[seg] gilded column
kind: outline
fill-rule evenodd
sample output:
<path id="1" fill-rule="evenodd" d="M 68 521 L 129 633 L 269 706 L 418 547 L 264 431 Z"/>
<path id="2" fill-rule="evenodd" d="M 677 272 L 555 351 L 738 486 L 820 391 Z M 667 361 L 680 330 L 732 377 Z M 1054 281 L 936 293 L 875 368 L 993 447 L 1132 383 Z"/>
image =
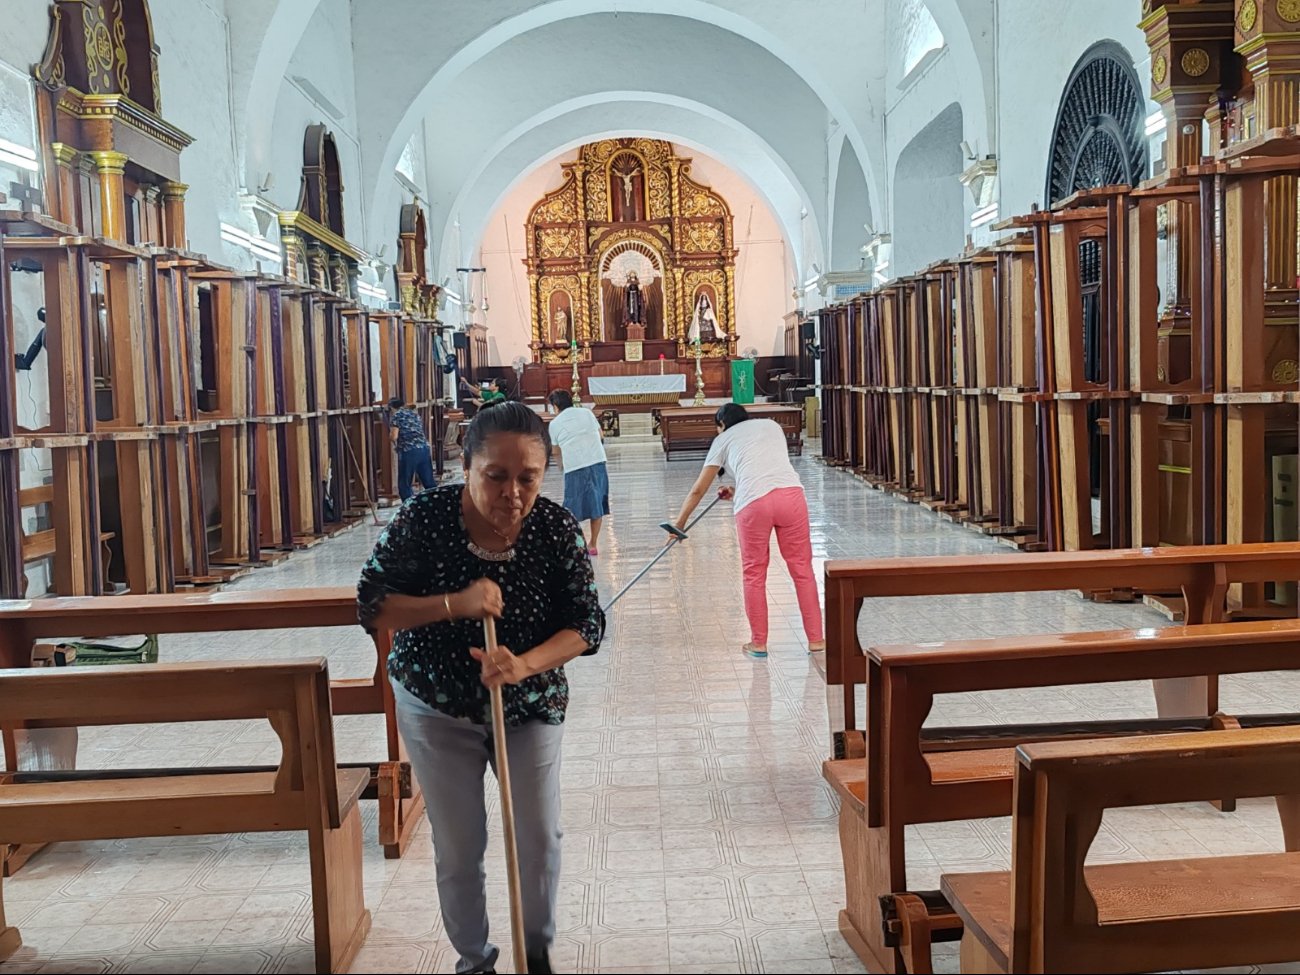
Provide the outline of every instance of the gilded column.
<path id="1" fill-rule="evenodd" d="M 591 295 L 591 282 L 592 276 L 589 271 L 579 272 L 581 298 L 580 298 L 582 326 L 579 330 L 575 321 L 575 329 L 578 333 L 578 337 L 586 341 L 599 341 L 603 338 L 595 334 L 595 326 L 592 318 Z"/>
<path id="2" fill-rule="evenodd" d="M 100 186 L 101 232 L 105 238 L 125 242 L 127 237 L 125 204 L 124 171 L 129 157 L 123 153 L 107 150 L 101 150 L 88 153 L 94 163 Z"/>
<path id="3" fill-rule="evenodd" d="M 162 186 L 164 229 L 163 246 L 181 250 L 189 249 L 186 229 L 185 206 L 186 195 L 189 188 L 188 184 L 177 182 L 164 182 Z"/>
<path id="4" fill-rule="evenodd" d="M 47 193 L 53 190 L 53 198 L 50 212 L 57 220 L 80 228 L 79 218 L 76 209 L 76 170 L 78 159 L 78 151 L 71 146 L 60 142 L 51 143 L 50 149 L 55 165 L 55 172 L 52 179 L 47 180 Z"/>

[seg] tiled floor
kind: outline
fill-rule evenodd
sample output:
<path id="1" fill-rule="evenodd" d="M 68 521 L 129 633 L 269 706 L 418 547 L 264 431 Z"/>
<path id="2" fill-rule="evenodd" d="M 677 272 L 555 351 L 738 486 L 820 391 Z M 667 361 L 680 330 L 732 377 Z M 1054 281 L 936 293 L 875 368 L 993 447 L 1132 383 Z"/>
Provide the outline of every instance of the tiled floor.
<path id="1" fill-rule="evenodd" d="M 604 653 L 571 666 L 574 695 L 565 750 L 566 855 L 557 968 L 585 972 L 862 972 L 835 928 L 843 893 L 834 804 L 819 771 L 829 747 L 825 689 L 802 646 L 793 591 L 774 557 L 772 658 L 759 664 L 737 653 L 746 636 L 734 528 L 720 507 L 613 611 Z M 305 844 L 296 837 L 272 835 L 66 845 L 48 849 L 4 886 L 10 920 L 21 927 L 27 946 L 2 972 L 311 972 L 311 933 Z M 869 607 L 862 620 L 863 641 L 888 642 L 1161 624 L 1163 619 L 1141 606 L 1095 606 L 1067 593 L 978 599 L 894 601 Z M 996 544 L 879 494 L 807 457 L 797 463 L 808 489 L 818 558 L 1002 552 Z M 428 832 L 403 861 L 384 861 L 377 844 L 374 807 L 367 810 L 366 888 L 375 926 L 354 972 L 452 972 L 455 958 L 440 933 Z M 610 595 L 654 554 L 662 537 L 654 526 L 674 512 L 699 467 L 692 461 L 665 463 L 656 447 L 627 445 L 611 451 L 614 515 L 597 564 L 601 589 Z M 1279 849 L 1281 835 L 1269 806 L 1250 802 L 1228 818 L 1205 807 L 1134 811 L 1108 819 L 1093 851 L 1100 857 L 1131 859 L 1179 854 Z M 215 727 L 103 729 L 81 734 L 82 767 L 267 763 L 279 754 L 269 729 L 232 724 Z M 947 697 L 936 709 L 935 722 L 985 723 L 1057 717 L 1110 718 L 1153 713 L 1152 696 L 1145 684 Z M 364 676 L 374 665 L 368 642 L 359 631 L 305 631 L 164 640 L 165 660 L 328 655 L 335 675 Z M 912 831 L 909 860 L 912 886 L 935 887 L 940 869 L 987 869 L 1009 860 L 1009 824 L 1000 820 L 943 825 Z M 257 589 L 352 583 L 377 531 L 367 526 L 236 584 Z M 1300 678 L 1290 673 L 1226 681 L 1225 706 L 1239 711 L 1300 710 Z M 341 761 L 369 760 L 381 751 L 383 730 L 377 718 L 340 718 L 337 726 Z M 497 932 L 507 933 L 499 840 L 494 839 L 490 868 Z M 956 958 L 943 952 L 940 971 L 956 971 Z"/>

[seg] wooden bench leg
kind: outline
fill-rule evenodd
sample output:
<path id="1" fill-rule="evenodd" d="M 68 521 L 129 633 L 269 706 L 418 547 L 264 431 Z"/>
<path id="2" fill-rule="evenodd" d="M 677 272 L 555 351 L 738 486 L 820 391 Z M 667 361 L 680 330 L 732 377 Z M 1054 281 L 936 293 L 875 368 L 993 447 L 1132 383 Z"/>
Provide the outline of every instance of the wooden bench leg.
<path id="1" fill-rule="evenodd" d="M 0 882 L 0 963 L 11 957 L 22 945 L 21 937 L 18 929 L 7 925 L 4 908 L 3 897 L 3 884 Z"/>
<path id="2" fill-rule="evenodd" d="M 1284 839 L 1284 847 L 1287 852 L 1300 852 L 1300 795 L 1276 796 L 1276 802 L 1283 831 Z"/>
<path id="3" fill-rule="evenodd" d="M 370 931 L 371 915 L 364 905 L 362 862 L 362 827 L 359 807 L 355 803 L 339 828 L 310 836 L 316 967 L 317 975 L 339 975 L 347 972 Z"/>
<path id="4" fill-rule="evenodd" d="M 972 933 L 967 933 L 962 939 L 960 947 L 960 972 L 964 975 L 1002 975 L 1004 969 L 996 963 L 984 945 Z"/>

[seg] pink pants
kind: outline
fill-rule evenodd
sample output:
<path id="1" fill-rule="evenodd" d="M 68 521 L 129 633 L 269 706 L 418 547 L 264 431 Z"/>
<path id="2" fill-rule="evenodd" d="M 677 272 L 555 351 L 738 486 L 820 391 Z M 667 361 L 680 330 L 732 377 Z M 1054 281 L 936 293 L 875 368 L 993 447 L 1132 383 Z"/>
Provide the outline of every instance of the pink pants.
<path id="1" fill-rule="evenodd" d="M 824 639 L 822 613 L 813 569 L 809 517 L 805 494 L 801 488 L 792 487 L 773 491 L 744 507 L 735 517 L 743 566 L 745 608 L 755 644 L 766 645 L 768 638 L 768 608 L 766 582 L 770 556 L 770 538 L 774 529 L 779 547 L 795 586 L 806 636 L 810 643 Z"/>

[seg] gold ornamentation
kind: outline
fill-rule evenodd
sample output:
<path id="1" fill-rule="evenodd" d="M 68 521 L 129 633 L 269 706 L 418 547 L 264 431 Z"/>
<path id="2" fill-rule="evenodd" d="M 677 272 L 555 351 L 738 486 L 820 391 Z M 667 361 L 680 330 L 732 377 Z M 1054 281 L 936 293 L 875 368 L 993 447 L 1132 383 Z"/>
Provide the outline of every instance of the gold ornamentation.
<path id="1" fill-rule="evenodd" d="M 1167 60 L 1163 54 L 1160 54 L 1153 63 L 1152 74 L 1153 80 L 1157 86 L 1164 84 L 1168 74 L 1168 64 Z"/>
<path id="2" fill-rule="evenodd" d="M 576 187 L 570 176 L 566 176 L 566 184 L 560 189 L 547 196 L 534 211 L 530 223 L 555 223 L 572 222 L 577 219 Z"/>
<path id="3" fill-rule="evenodd" d="M 1280 18 L 1287 23 L 1295 23 L 1300 22 L 1300 0 L 1278 0 L 1277 7 L 1277 11 Z"/>
<path id="4" fill-rule="evenodd" d="M 1180 62 L 1183 71 L 1188 77 L 1199 78 L 1209 70 L 1211 60 L 1208 52 L 1200 48 L 1191 48 L 1184 53 Z"/>
<path id="5" fill-rule="evenodd" d="M 94 119 L 111 118 L 178 152 L 192 144 L 193 138 L 148 110 L 121 94 L 90 94 L 79 96 L 66 90 L 59 103 L 58 110 L 80 119 Z"/>
<path id="6" fill-rule="evenodd" d="M 716 252 L 721 250 L 723 245 L 722 236 L 718 224 L 710 222 L 693 222 L 688 225 L 686 246 L 685 250 L 698 253 L 703 252 Z"/>
<path id="7" fill-rule="evenodd" d="M 1291 359 L 1283 359 L 1277 363 L 1272 373 L 1272 381 L 1279 384 L 1292 385 L 1300 381 L 1300 363 Z"/>
<path id="8" fill-rule="evenodd" d="M 576 249 L 571 230 L 559 228 L 548 228 L 542 230 L 540 234 L 540 252 L 542 258 L 552 258 L 576 256 Z"/>
<path id="9" fill-rule="evenodd" d="M 1256 0 L 1244 0 L 1240 8 L 1238 18 L 1238 26 L 1243 33 L 1248 33 L 1253 30 L 1256 24 L 1258 15 L 1258 10 Z"/>

